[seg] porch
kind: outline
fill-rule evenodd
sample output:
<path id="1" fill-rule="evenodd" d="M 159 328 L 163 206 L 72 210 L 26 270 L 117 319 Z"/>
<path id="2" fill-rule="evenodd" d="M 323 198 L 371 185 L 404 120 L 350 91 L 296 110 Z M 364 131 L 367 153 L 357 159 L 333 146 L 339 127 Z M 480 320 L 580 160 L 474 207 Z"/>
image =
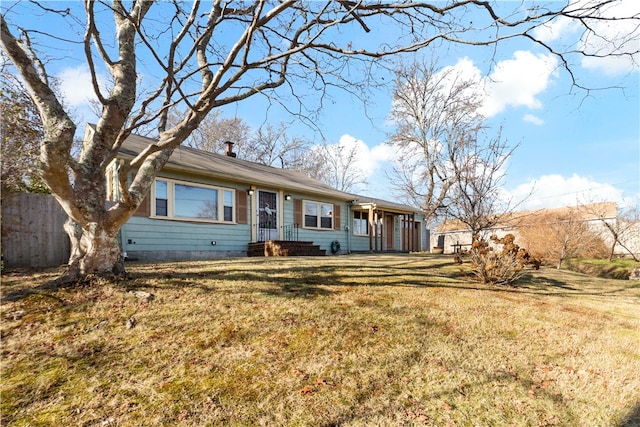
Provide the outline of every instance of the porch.
<path id="1" fill-rule="evenodd" d="M 247 256 L 252 257 L 294 256 L 326 256 L 326 250 L 320 248 L 320 246 L 307 241 L 277 240 L 267 240 L 248 244 Z"/>

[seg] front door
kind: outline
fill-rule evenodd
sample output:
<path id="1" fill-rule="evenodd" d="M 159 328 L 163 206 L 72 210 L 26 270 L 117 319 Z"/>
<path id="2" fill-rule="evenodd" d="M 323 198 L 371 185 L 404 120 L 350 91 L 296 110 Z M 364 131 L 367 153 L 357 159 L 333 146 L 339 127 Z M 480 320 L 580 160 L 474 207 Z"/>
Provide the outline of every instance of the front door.
<path id="1" fill-rule="evenodd" d="M 257 213 L 258 221 L 258 241 L 278 240 L 279 236 L 278 229 L 278 215 L 277 211 L 278 201 L 277 193 L 268 191 L 259 190 L 258 193 Z"/>
<path id="2" fill-rule="evenodd" d="M 386 244 L 386 250 L 394 250 L 394 216 L 386 214 L 385 217 Z"/>

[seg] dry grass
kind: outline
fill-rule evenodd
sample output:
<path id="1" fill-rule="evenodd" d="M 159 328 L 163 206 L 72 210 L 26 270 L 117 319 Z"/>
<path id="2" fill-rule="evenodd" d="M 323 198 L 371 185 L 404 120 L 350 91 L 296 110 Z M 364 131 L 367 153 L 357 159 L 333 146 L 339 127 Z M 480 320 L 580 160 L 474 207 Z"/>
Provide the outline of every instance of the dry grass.
<path id="1" fill-rule="evenodd" d="M 563 268 L 574 271 L 598 277 L 619 279 L 623 280 L 629 278 L 632 269 L 639 266 L 639 264 L 631 259 L 613 259 L 611 262 L 606 259 L 578 259 L 575 258 L 566 260 L 563 264 Z"/>
<path id="2" fill-rule="evenodd" d="M 250 425 L 369 426 L 402 425 L 463 426 L 541 426 L 546 425 L 623 426 L 640 425 L 639 284 L 546 269 L 528 274 L 517 289 L 482 286 L 472 280 L 467 265 L 457 266 L 447 256 L 356 256 L 317 258 L 243 259 L 151 265 L 129 265 L 130 280 L 53 291 L 39 286 L 53 276 L 49 273 L 4 272 L 2 280 L 2 425 L 158 426 L 163 425 Z M 131 290 L 144 290 L 155 295 L 149 302 L 137 298 Z M 133 316 L 137 323 L 130 330 L 125 323 Z"/>

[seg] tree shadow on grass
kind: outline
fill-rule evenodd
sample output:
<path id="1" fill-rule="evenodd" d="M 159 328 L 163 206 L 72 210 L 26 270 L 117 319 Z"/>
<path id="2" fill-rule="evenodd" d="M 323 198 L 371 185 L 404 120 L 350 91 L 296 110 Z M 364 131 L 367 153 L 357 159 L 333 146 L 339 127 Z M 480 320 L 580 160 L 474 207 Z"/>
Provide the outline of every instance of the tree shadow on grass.
<path id="1" fill-rule="evenodd" d="M 43 284 L 34 286 L 29 286 L 29 284 L 12 289 L 6 293 L 4 288 L 2 291 L 2 295 L 0 298 L 0 303 L 13 302 L 18 301 L 32 295 L 38 295 L 59 300 L 54 294 L 59 289 L 78 287 L 79 288 L 85 286 L 85 284 L 74 283 L 70 283 L 63 285 L 57 285 L 52 283 L 52 281 L 49 281 Z"/>
<path id="2" fill-rule="evenodd" d="M 531 289 L 538 290 L 542 291 L 552 289 L 560 289 L 574 291 L 578 289 L 563 281 L 548 277 L 549 276 L 535 276 L 531 273 L 527 273 L 522 276 L 515 286 L 525 289 Z"/>
<path id="3" fill-rule="evenodd" d="M 617 284 L 614 286 L 606 286 L 600 285 L 594 288 L 588 281 L 584 286 L 570 285 L 568 282 L 552 278 L 547 274 L 542 273 L 538 274 L 527 273 L 521 278 L 517 286 L 525 292 L 530 292 L 537 295 L 567 297 L 584 296 L 616 296 L 616 294 L 622 294 L 634 287 L 625 283 L 621 285 Z M 577 284 L 585 280 L 576 279 Z M 600 278 L 591 278 L 587 276 L 587 279 L 591 279 L 600 280 Z"/>
<path id="4" fill-rule="evenodd" d="M 632 410 L 623 420 L 619 426 L 620 427 L 640 427 L 640 403 L 638 403 Z"/>
<path id="5" fill-rule="evenodd" d="M 484 285 L 477 281 L 470 269 L 466 265 L 459 266 L 452 260 L 437 259 L 434 264 L 423 264 L 420 257 L 402 256 L 393 259 L 372 255 L 362 259 L 345 256 L 340 264 L 324 263 L 322 259 L 301 261 L 290 259 L 277 260 L 264 258 L 253 260 L 248 265 L 246 259 L 234 260 L 215 260 L 210 263 L 194 263 L 186 262 L 132 265 L 126 279 L 109 282 L 127 291 L 142 289 L 180 288 L 185 287 L 196 288 L 206 293 L 219 290 L 216 281 L 233 283 L 235 293 L 250 293 L 261 292 L 269 295 L 290 298 L 308 298 L 335 294 L 335 287 L 406 287 L 447 288 L 464 290 L 521 293 L 535 295 L 571 296 L 582 295 L 609 295 L 627 288 L 594 290 L 581 289 L 542 271 L 528 272 L 513 286 L 498 286 Z M 40 285 L 21 285 L 2 295 L 1 302 L 16 301 L 34 293 L 53 294 L 57 289 L 47 283 Z M 93 285 L 89 284 L 71 284 L 64 287 Z"/>
<path id="6" fill-rule="evenodd" d="M 156 271 L 138 272 L 131 275 L 132 279 L 137 279 L 137 284 L 128 284 L 129 289 L 140 288 L 195 287 L 207 292 L 215 291 L 218 287 L 214 284 L 202 284 L 200 280 L 218 280 L 237 284 L 234 293 L 261 293 L 289 298 L 306 298 L 331 295 L 337 292 L 336 287 L 393 287 L 446 288 L 462 290 L 523 293 L 523 289 L 517 287 L 484 285 L 478 282 L 472 273 L 451 261 L 425 266 L 416 266 L 413 262 L 360 265 L 351 269 L 344 265 L 324 265 L 317 263 L 307 266 L 293 265 L 269 266 L 262 270 L 259 264 L 252 270 L 237 268 L 230 264 L 229 269 L 221 271 L 218 266 L 215 270 L 194 272 L 175 271 L 164 273 Z M 555 281 L 554 285 L 569 288 L 566 283 Z M 540 293 L 538 289 L 530 293 Z"/>
<path id="7" fill-rule="evenodd" d="M 335 287 L 406 287 L 447 288 L 465 290 L 483 290 L 509 292 L 518 292 L 517 288 L 500 286 L 490 287 L 481 285 L 471 273 L 462 269 L 442 271 L 457 265 L 452 262 L 443 262 L 425 267 L 413 265 L 410 262 L 390 265 L 388 263 L 357 266 L 351 269 L 342 265 L 322 265 L 318 263 L 307 266 L 298 266 L 286 265 L 278 266 L 268 265 L 261 269 L 259 262 L 255 269 L 248 270 L 230 263 L 227 269 L 221 271 L 219 263 L 212 269 L 203 268 L 198 271 L 182 271 L 178 262 L 175 267 L 165 267 L 147 271 L 136 271 L 129 273 L 126 278 L 111 281 L 101 280 L 101 284 L 109 283 L 122 287 L 123 291 L 195 288 L 205 292 L 214 292 L 219 289 L 213 281 L 231 282 L 235 284 L 234 293 L 261 293 L 288 298 L 310 298 L 335 294 Z M 90 287 L 99 283 L 83 282 L 55 285 L 47 282 L 36 286 L 26 284 L 1 295 L 0 302 L 14 302 L 35 294 L 53 297 L 57 290 L 64 289 Z"/>

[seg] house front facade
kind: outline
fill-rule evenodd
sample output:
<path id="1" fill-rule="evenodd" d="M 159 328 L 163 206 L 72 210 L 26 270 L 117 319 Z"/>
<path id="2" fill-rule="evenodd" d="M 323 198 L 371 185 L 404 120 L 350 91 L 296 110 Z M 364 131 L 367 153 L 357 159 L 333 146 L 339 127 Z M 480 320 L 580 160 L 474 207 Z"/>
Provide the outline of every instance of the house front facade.
<path id="1" fill-rule="evenodd" d="M 180 146 L 175 150 L 167 164 L 156 178 L 149 195 L 134 215 L 121 229 L 120 238 L 122 249 L 128 258 L 149 261 L 175 260 L 246 256 L 249 244 L 259 242 L 282 241 L 312 242 L 328 255 L 356 252 L 421 251 L 427 247 L 428 239 L 423 216 L 408 206 L 338 191 L 299 172 L 281 169 L 246 161 L 227 155 L 217 154 Z M 133 158 L 154 140 L 132 135 L 123 145 L 118 156 L 107 169 L 107 180 L 110 199 L 116 201 L 119 197 L 115 171 L 125 162 Z"/>

